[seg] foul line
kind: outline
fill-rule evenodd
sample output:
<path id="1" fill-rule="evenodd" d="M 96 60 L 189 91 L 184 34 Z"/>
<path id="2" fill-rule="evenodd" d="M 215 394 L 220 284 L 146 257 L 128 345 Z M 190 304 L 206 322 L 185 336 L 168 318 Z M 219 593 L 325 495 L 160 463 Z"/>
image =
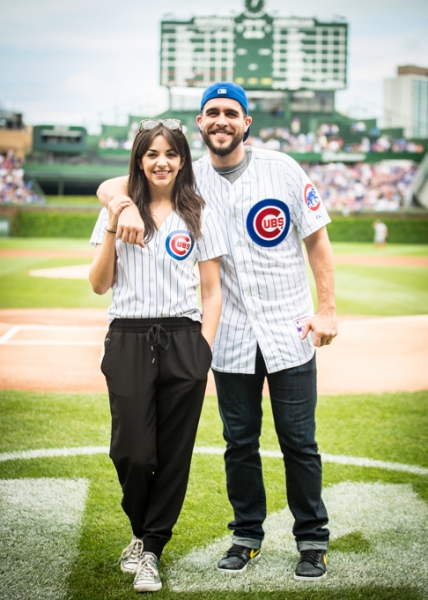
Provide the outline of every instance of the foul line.
<path id="1" fill-rule="evenodd" d="M 66 457 L 84 455 L 109 454 L 109 447 L 105 446 L 88 446 L 86 447 L 41 449 L 12 452 L 0 453 L 0 462 L 15 460 L 21 460 L 56 457 Z M 326 463 L 332 463 L 344 465 L 371 468 L 379 468 L 385 470 L 399 471 L 424 476 L 428 476 L 428 468 L 415 465 L 409 465 L 401 463 L 391 462 L 365 458 L 340 455 L 322 454 L 322 461 Z M 194 447 L 194 454 L 211 455 L 224 455 L 224 449 L 216 447 Z M 278 458 L 282 459 L 282 453 L 277 450 L 260 450 L 261 457 L 272 458 Z"/>
<path id="2" fill-rule="evenodd" d="M 101 342 L 97 341 L 60 340 L 11 340 L 18 333 L 24 331 L 57 331 L 62 330 L 68 332 L 76 332 L 80 331 L 84 332 L 89 331 L 107 331 L 107 327 L 97 326 L 67 326 L 45 325 L 29 325 L 16 325 L 11 327 L 4 335 L 0 337 L 0 345 L 64 345 L 71 346 L 75 345 L 80 346 L 100 346 Z"/>
<path id="3" fill-rule="evenodd" d="M 49 345 L 72 346 L 99 346 L 103 341 L 90 341 L 68 340 L 61 339 L 59 340 L 48 340 L 44 339 L 34 340 L 14 340 L 12 339 L 17 333 L 25 331 L 55 331 L 76 332 L 101 331 L 105 333 L 109 327 L 106 326 L 82 326 L 42 325 L 29 324 L 25 325 L 13 325 L 0 339 L 0 345 L 19 345 L 23 346 L 32 345 Z M 364 323 L 377 324 L 387 323 L 427 321 L 428 315 L 409 315 L 405 316 L 383 317 L 369 317 L 362 319 L 352 320 L 343 320 L 342 325 L 360 327 L 362 320 Z"/>

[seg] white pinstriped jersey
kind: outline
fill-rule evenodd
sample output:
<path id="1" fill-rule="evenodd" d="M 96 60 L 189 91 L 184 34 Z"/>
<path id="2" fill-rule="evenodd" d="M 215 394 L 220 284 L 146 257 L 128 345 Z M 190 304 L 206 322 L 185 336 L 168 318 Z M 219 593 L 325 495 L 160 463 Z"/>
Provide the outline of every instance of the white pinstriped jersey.
<path id="1" fill-rule="evenodd" d="M 202 237 L 194 241 L 183 219 L 175 212 L 171 213 L 144 248 L 116 239 L 116 251 L 117 257 L 115 277 L 112 287 L 112 303 L 108 311 L 109 322 L 116 318 L 188 317 L 193 320 L 201 321 L 201 310 L 198 304 L 197 288 L 200 283 L 194 272 L 195 261 L 204 261 L 223 255 L 227 249 L 222 233 L 214 213 L 207 206 L 202 212 Z M 108 219 L 108 209 L 102 208 L 90 240 L 94 246 L 103 242 Z"/>
<path id="2" fill-rule="evenodd" d="M 252 157 L 249 166 L 233 184 L 216 172 L 207 155 L 193 164 L 199 193 L 216 213 L 227 243 L 228 254 L 221 259 L 221 274 L 223 298 L 222 315 L 213 348 L 213 368 L 223 372 L 254 373 L 257 344 L 260 346 L 268 371 L 273 372 L 307 363 L 315 353 L 311 335 L 302 341 L 300 337 L 304 321 L 315 313 L 307 279 L 302 240 L 331 221 L 315 188 L 297 162 L 282 153 L 252 148 Z"/>

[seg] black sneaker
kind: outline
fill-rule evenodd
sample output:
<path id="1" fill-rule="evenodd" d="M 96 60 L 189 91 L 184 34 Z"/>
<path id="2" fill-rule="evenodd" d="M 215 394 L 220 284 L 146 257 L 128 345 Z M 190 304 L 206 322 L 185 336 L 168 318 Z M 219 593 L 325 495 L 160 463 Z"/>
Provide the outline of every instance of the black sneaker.
<path id="1" fill-rule="evenodd" d="M 256 559 L 260 556 L 260 549 L 254 549 L 239 545 L 233 544 L 229 550 L 224 554 L 218 564 L 218 569 L 230 573 L 244 572 L 246 569 L 248 564 Z"/>
<path id="2" fill-rule="evenodd" d="M 326 568 L 327 559 L 325 550 L 314 550 L 311 549 L 307 550 L 300 551 L 300 559 L 295 570 L 294 579 L 301 581 L 316 581 L 325 577 L 327 573 Z"/>

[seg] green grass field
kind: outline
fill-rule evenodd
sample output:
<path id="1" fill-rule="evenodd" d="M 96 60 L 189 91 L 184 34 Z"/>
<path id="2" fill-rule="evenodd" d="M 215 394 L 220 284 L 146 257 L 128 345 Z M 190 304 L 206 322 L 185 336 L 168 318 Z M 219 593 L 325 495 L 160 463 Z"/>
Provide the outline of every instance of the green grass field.
<path id="1" fill-rule="evenodd" d="M 54 279 L 30 276 L 28 271 L 87 264 L 91 263 L 92 247 L 87 240 L 32 238 L 10 238 L 0 240 L 0 249 L 17 250 L 25 250 L 29 251 L 29 256 L 0 256 L 0 308 L 53 308 L 57 307 L 66 308 L 107 308 L 109 304 L 109 294 L 99 296 L 93 293 L 88 280 L 66 279 Z M 31 255 L 31 251 L 64 251 L 87 252 L 89 257 L 55 258 Z"/>
<path id="2" fill-rule="evenodd" d="M 428 269 L 413 267 L 390 267 L 351 265 L 338 264 L 336 268 L 336 292 L 338 313 L 343 315 L 354 314 L 389 316 L 424 314 L 428 313 Z M 33 277 L 28 274 L 29 270 L 86 264 L 91 263 L 91 258 L 49 258 L 35 255 L 27 257 L 0 257 L 0 308 L 107 307 L 109 303 L 108 295 L 100 297 L 92 293 L 89 282 L 82 280 L 52 279 Z M 87 240 L 66 240 L 35 238 L 0 239 L 0 249 L 43 250 L 70 250 L 91 252 L 91 247 Z M 428 256 L 428 245 L 391 245 L 383 250 L 375 250 L 371 244 L 348 244 L 338 243 L 333 245 L 334 253 L 370 256 Z"/>
<path id="3" fill-rule="evenodd" d="M 233 516 L 226 496 L 221 427 L 214 396 L 206 398 L 198 434 L 185 506 L 160 564 L 164 587 L 155 597 L 168 600 L 284 600 L 403 600 L 428 599 L 428 535 L 428 391 L 414 393 L 320 396 L 317 414 L 317 436 L 324 463 L 324 498 L 329 511 L 332 536 L 327 580 L 312 585 L 292 581 L 292 575 L 297 557 L 291 532 L 291 520 L 286 504 L 283 463 L 280 458 L 268 400 L 264 398 L 263 463 L 268 500 L 267 533 L 261 560 L 242 576 L 228 576 L 217 572 L 214 565 L 231 540 L 227 525 Z M 43 600 L 110 600 L 136 598 L 131 577 L 120 572 L 117 559 L 130 537 L 129 526 L 120 506 L 120 488 L 108 452 L 110 421 L 107 397 L 102 394 L 40 394 L 5 390 L 0 392 L 0 599 L 13 600 L 32 598 Z M 406 315 L 428 313 L 428 269 L 337 265 L 337 289 L 340 314 Z M 88 259 L 0 257 L 0 307 L 61 307 L 95 306 L 84 282 L 48 279 L 45 287 L 27 274 L 28 269 L 85 263 L 91 260 Z M 88 250 L 87 241 L 14 239 L 0 241 L 0 248 Z M 389 256 L 428 256 L 428 246 L 392 246 L 380 252 Z M 334 245 L 337 254 L 378 255 L 370 245 Z"/>

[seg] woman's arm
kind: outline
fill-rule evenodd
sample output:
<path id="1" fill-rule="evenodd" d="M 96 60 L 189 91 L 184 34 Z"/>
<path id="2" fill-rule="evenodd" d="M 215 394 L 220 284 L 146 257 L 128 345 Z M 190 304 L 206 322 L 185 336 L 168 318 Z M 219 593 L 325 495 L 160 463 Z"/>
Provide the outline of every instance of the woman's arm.
<path id="1" fill-rule="evenodd" d="M 94 260 L 90 269 L 89 278 L 93 291 L 98 294 L 103 295 L 111 288 L 114 279 L 116 258 L 115 249 L 116 233 L 119 215 L 125 207 L 129 206 L 132 202 L 127 196 L 118 196 L 109 202 L 108 205 L 109 216 L 105 236 L 102 244 L 98 245 L 95 250 Z"/>
<path id="2" fill-rule="evenodd" d="M 202 325 L 201 332 L 210 346 L 212 346 L 217 329 L 221 313 L 222 305 L 222 294 L 220 284 L 220 258 L 216 258 L 211 260 L 203 261 L 198 263 L 200 275 L 202 307 Z"/>

